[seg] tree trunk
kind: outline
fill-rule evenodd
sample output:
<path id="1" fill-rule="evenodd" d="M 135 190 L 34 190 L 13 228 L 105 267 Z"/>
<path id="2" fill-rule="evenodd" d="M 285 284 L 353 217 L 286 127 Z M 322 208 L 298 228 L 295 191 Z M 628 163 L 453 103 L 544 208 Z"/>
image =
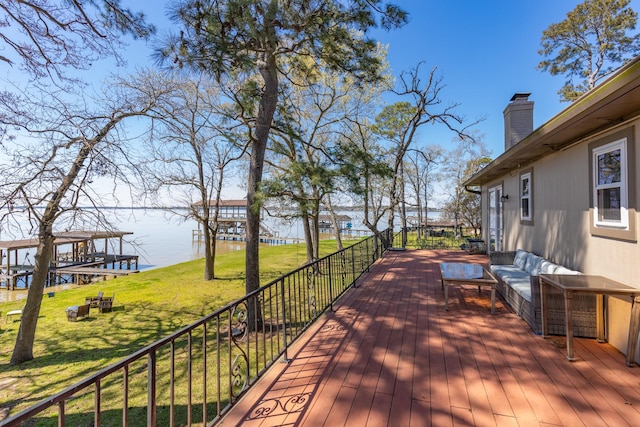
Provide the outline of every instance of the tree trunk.
<path id="1" fill-rule="evenodd" d="M 422 207 L 421 188 L 420 179 L 417 173 L 416 175 L 416 197 L 417 213 L 418 217 L 417 220 L 417 240 L 421 240 L 423 236 L 423 226 L 426 225 L 426 217 L 423 217 L 422 210 L 421 205 Z"/>
<path id="2" fill-rule="evenodd" d="M 83 139 L 83 143 L 68 171 L 62 179 L 58 188 L 52 193 L 50 198 L 39 222 L 38 247 L 36 252 L 34 270 L 16 342 L 10 363 L 17 364 L 33 359 L 33 346 L 35 338 L 35 334 L 44 288 L 48 278 L 54 244 L 53 225 L 60 209 L 61 204 L 83 168 L 88 157 L 95 148 L 121 120 L 128 117 L 141 115 L 141 113 L 124 113 L 114 117 L 102 127 L 92 139 Z"/>
<path id="3" fill-rule="evenodd" d="M 310 217 L 306 212 L 302 212 L 301 218 L 305 240 L 306 253 L 307 257 L 306 261 L 308 264 L 314 261 L 313 252 L 313 240 L 310 222 Z"/>
<path id="4" fill-rule="evenodd" d="M 205 263 L 204 280 L 209 281 L 215 278 L 214 264 L 215 260 L 215 231 L 209 223 L 209 216 L 205 215 L 202 222 L 204 233 L 205 259 Z"/>
<path id="5" fill-rule="evenodd" d="M 392 180 L 389 195 L 390 206 L 388 218 L 388 229 L 391 233 L 391 237 L 392 241 L 390 243 L 392 247 L 395 243 L 393 240 L 394 229 L 395 217 L 395 211 L 398 206 L 397 183 L 397 167 Z"/>
<path id="6" fill-rule="evenodd" d="M 13 352 L 10 362 L 11 365 L 22 363 L 33 359 L 33 347 L 35 340 L 35 333 L 41 305 L 44 288 L 46 282 L 48 278 L 53 248 L 52 220 L 45 222 L 40 228 L 38 245 L 35 257 L 34 271 L 32 276 L 25 306 L 23 310 L 22 317 Z"/>
<path id="7" fill-rule="evenodd" d="M 245 288 L 247 294 L 260 288 L 259 262 L 260 215 L 261 198 L 257 196 L 262 179 L 264 159 L 271 126 L 278 99 L 278 80 L 276 62 L 273 53 L 267 53 L 264 65 L 259 69 L 264 82 L 264 91 L 260 100 L 254 138 L 251 144 L 250 165 L 247 192 L 246 244 L 246 281 Z M 248 309 L 249 329 L 262 324 L 261 315 L 256 304 L 250 302 Z"/>
<path id="8" fill-rule="evenodd" d="M 407 235 L 408 227 L 407 223 L 406 202 L 405 186 L 404 173 L 404 162 L 401 162 L 400 165 L 400 210 L 402 233 L 402 248 L 405 248 L 407 243 Z"/>
<path id="9" fill-rule="evenodd" d="M 106 125 L 94 140 L 88 141 L 80 150 L 69 170 L 57 190 L 52 195 L 40 220 L 38 237 L 39 241 L 35 259 L 34 270 L 19 330 L 10 363 L 17 364 L 33 359 L 33 346 L 35 339 L 35 333 L 45 284 L 48 278 L 54 243 L 53 225 L 62 200 L 82 169 L 88 156 L 95 146 L 117 122 L 113 121 Z"/>
<path id="10" fill-rule="evenodd" d="M 311 225 L 313 248 L 313 261 L 319 260 L 319 249 L 320 233 L 319 226 L 320 204 L 319 198 L 316 193 L 316 196 L 313 202 L 313 211 L 310 217 L 311 221 Z"/>
<path id="11" fill-rule="evenodd" d="M 335 232 L 335 236 L 337 244 L 337 249 L 338 251 L 343 249 L 343 244 L 341 238 L 341 231 L 338 224 L 337 217 L 332 205 L 330 193 L 327 196 L 327 206 L 331 216 L 332 222 Z"/>

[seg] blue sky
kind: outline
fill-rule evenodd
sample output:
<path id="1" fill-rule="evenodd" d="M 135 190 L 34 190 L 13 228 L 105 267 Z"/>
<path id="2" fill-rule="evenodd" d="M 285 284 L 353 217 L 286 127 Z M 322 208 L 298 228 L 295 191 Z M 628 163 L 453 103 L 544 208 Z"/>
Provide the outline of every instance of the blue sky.
<path id="1" fill-rule="evenodd" d="M 458 111 L 471 120 L 482 115 L 487 118 L 477 127 L 495 158 L 504 151 L 503 110 L 515 92 L 531 92 L 530 100 L 534 101 L 534 128 L 539 127 L 569 105 L 560 102 L 557 92 L 566 80 L 561 76 L 552 76 L 535 68 L 542 58 L 538 53 L 542 33 L 550 24 L 562 21 L 581 1 L 575 0 L 532 0 L 446 1 L 408 0 L 398 2 L 410 13 L 411 23 L 392 33 L 380 33 L 379 40 L 389 44 L 389 61 L 396 74 L 411 67 L 419 61 L 424 61 L 425 69 L 437 66 L 446 87 L 443 92 L 443 101 L 461 103 Z M 449 149 L 452 139 L 447 132 L 431 128 L 421 131 L 421 138 L 426 142 L 439 144 Z M 640 12 L 640 0 L 633 0 L 630 5 L 636 12 Z"/>
<path id="2" fill-rule="evenodd" d="M 446 86 L 442 92 L 442 100 L 445 105 L 453 103 L 460 104 L 457 111 L 471 121 L 479 117 L 487 118 L 476 127 L 495 158 L 504 151 L 503 111 L 512 95 L 517 92 L 531 92 L 530 100 L 534 101 L 534 128 L 539 127 L 568 105 L 560 102 L 556 91 L 564 84 L 564 76 L 553 77 L 535 68 L 542 58 L 538 54 L 542 32 L 551 24 L 562 20 L 581 0 L 460 0 L 456 1 L 414 0 L 394 0 L 410 14 L 410 22 L 401 29 L 389 32 L 378 30 L 374 33 L 375 38 L 389 46 L 388 59 L 395 75 L 414 67 L 422 61 L 422 71 L 427 72 L 434 67 Z M 438 144 L 448 149 L 453 148 L 453 134 L 434 125 L 421 129 L 418 144 Z M 133 3 L 132 8 L 142 7 L 159 29 L 159 37 L 166 33 L 165 2 L 145 0 Z M 143 64 L 149 60 L 149 50 L 140 43 L 135 43 L 131 52 L 132 63 Z M 638 12 L 640 8 L 640 0 L 632 0 L 631 7 Z"/>
<path id="3" fill-rule="evenodd" d="M 441 93 L 443 105 L 459 104 L 457 111 L 471 122 L 480 117 L 486 118 L 475 127 L 495 158 L 504 151 L 503 110 L 515 92 L 531 92 L 530 100 L 534 101 L 534 128 L 539 127 L 569 105 L 560 102 L 557 92 L 564 82 L 564 76 L 553 77 L 535 68 L 542 58 L 538 54 L 542 32 L 551 24 L 562 21 L 582 0 L 392 0 L 409 12 L 410 22 L 402 28 L 388 32 L 377 29 L 372 35 L 381 42 L 388 45 L 388 59 L 395 76 L 423 62 L 422 68 L 425 73 L 435 67 L 445 86 Z M 131 41 L 126 54 L 128 65 L 126 69 L 113 69 L 108 61 L 97 62 L 87 73 L 95 83 L 113 72 L 118 73 L 132 72 L 136 67 L 153 66 L 152 53 L 153 42 Z M 123 0 L 122 4 L 136 10 L 143 10 L 158 29 L 157 37 L 164 37 L 172 27 L 166 16 L 166 6 L 171 0 Z M 422 147 L 428 144 L 438 144 L 449 150 L 455 149 L 454 135 L 442 126 L 425 126 L 419 133 L 415 147 Z M 0 73 L 15 77 L 12 67 L 0 67 Z M 227 197 L 243 197 L 245 191 L 234 189 Z M 631 8 L 640 13 L 640 0 L 631 0 Z"/>

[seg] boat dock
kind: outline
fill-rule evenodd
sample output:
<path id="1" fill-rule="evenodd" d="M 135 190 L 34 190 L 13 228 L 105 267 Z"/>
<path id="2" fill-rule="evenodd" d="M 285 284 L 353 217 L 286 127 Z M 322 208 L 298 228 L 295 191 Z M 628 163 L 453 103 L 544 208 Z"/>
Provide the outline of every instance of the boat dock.
<path id="1" fill-rule="evenodd" d="M 259 242 L 274 245 L 279 245 L 303 242 L 304 239 L 289 237 L 282 237 L 264 234 L 261 234 Z M 235 241 L 242 242 L 246 241 L 246 236 L 244 233 L 240 234 L 230 233 L 219 233 L 215 236 L 217 240 L 228 241 Z M 204 240 L 204 233 L 202 229 L 194 229 L 192 232 L 192 241 Z"/>
<path id="2" fill-rule="evenodd" d="M 72 231 L 70 232 L 55 233 L 52 259 L 49 269 L 49 278 L 45 286 L 52 286 L 62 283 L 74 282 L 79 283 L 87 283 L 99 277 L 104 279 L 138 272 L 138 255 L 123 255 L 123 236 L 133 233 L 117 231 Z M 31 252 L 35 252 L 38 246 L 38 238 L 26 239 L 0 242 L 0 257 L 3 261 L 0 267 L 0 286 L 10 290 L 14 290 L 19 288 L 28 289 L 31 277 L 35 268 L 31 259 Z"/>

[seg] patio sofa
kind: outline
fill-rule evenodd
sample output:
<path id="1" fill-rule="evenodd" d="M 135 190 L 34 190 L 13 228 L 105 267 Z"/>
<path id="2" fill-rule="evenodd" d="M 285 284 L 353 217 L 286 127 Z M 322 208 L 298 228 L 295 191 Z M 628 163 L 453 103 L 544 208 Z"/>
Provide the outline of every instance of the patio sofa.
<path id="1" fill-rule="evenodd" d="M 490 269 L 498 281 L 496 289 L 517 314 L 523 318 L 531 327 L 536 334 L 542 334 L 539 274 L 581 274 L 580 272 L 558 265 L 530 252 L 519 249 L 517 251 L 495 252 L 490 253 Z M 589 295 L 574 294 L 572 301 L 574 336 L 596 338 L 596 307 L 595 296 Z M 549 286 L 547 296 L 548 333 L 555 335 L 565 335 L 565 316 L 564 299 L 561 291 Z"/>

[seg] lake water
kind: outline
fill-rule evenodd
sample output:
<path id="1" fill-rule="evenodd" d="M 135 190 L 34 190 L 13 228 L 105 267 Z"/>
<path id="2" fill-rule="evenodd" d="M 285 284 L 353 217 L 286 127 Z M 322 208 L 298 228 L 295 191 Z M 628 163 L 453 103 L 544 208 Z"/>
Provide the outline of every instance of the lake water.
<path id="1" fill-rule="evenodd" d="M 105 211 L 110 221 L 118 230 L 134 233 L 123 238 L 123 253 L 129 255 L 135 254 L 139 256 L 139 270 L 162 267 L 202 258 L 204 254 L 203 242 L 193 238 L 193 231 L 199 228 L 194 220 L 184 220 L 158 209 L 110 209 Z M 300 221 L 286 221 L 266 217 L 262 222 L 280 238 L 299 239 L 303 237 L 303 231 Z M 0 302 L 26 298 L 27 293 L 25 288 L 13 291 L 0 288 Z M 217 241 L 217 253 L 243 249 L 246 243 L 237 241 Z M 362 223 L 362 212 L 349 210 L 338 213 L 351 216 L 354 230 L 364 230 Z M 32 263 L 35 252 L 35 248 L 20 255 L 24 264 Z M 0 228 L 0 241 L 25 238 L 22 236 L 10 236 Z M 52 291 L 64 290 L 73 284 L 63 284 L 47 290 Z M 430 213 L 430 218 L 437 219 L 440 213 Z M 382 230 L 386 224 L 386 218 L 380 225 Z M 115 249 L 110 247 L 109 252 L 113 253 Z"/>
<path id="2" fill-rule="evenodd" d="M 197 223 L 193 220 L 185 220 L 158 209 L 109 209 L 104 211 L 112 223 L 120 231 L 132 232 L 134 234 L 124 237 L 123 254 L 139 254 L 139 269 L 156 268 L 202 258 L 204 254 L 204 248 L 202 242 L 197 239 L 193 240 L 193 230 L 197 229 Z M 279 237 L 293 239 L 303 237 L 303 230 L 300 221 L 284 221 L 280 219 L 265 217 L 262 222 Z M 351 216 L 354 230 L 366 230 L 362 223 L 362 212 L 350 210 L 337 213 Z M 219 241 L 217 247 L 220 253 L 244 248 L 244 242 Z M 5 234 L 0 233 L 0 240 L 12 240 Z M 434 211 L 429 217 L 438 218 L 440 214 Z M 385 225 L 386 219 L 380 223 L 381 230 Z"/>
<path id="3" fill-rule="evenodd" d="M 122 231 L 130 231 L 134 233 L 128 240 L 132 241 L 127 243 L 123 252 L 139 254 L 140 269 L 160 267 L 201 258 L 204 256 L 204 247 L 202 242 L 197 239 L 193 239 L 193 231 L 198 229 L 197 223 L 193 220 L 183 221 L 160 210 L 140 210 L 136 209 L 123 212 L 113 211 L 117 218 L 118 229 Z M 277 236 L 283 239 L 302 239 L 304 234 L 300 221 L 286 221 L 279 219 L 266 217 L 261 222 Z M 235 241 L 217 241 L 217 252 L 221 253 L 233 250 L 244 249 L 246 243 Z M 361 214 L 357 212 L 343 212 L 354 219 L 354 229 L 362 221 Z"/>

